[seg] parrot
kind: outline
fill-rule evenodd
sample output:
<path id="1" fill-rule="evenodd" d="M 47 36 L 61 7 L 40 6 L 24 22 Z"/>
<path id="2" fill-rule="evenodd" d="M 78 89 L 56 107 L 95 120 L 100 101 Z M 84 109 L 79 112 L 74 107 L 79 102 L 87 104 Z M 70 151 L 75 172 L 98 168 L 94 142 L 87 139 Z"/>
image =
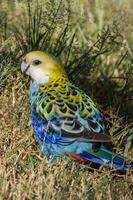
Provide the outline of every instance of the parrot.
<path id="1" fill-rule="evenodd" d="M 30 102 L 31 110 L 30 114 L 33 128 L 39 146 L 42 153 L 49 161 L 53 161 L 62 156 L 68 156 L 78 161 L 92 163 L 105 166 L 109 168 L 114 168 L 117 170 L 127 171 L 129 169 L 133 170 L 133 160 L 129 164 L 124 157 L 115 153 L 111 151 L 106 147 L 106 143 L 112 143 L 112 137 L 106 133 L 106 130 L 103 117 L 102 115 L 93 101 L 84 91 L 77 87 L 70 81 L 63 65 L 54 57 L 48 53 L 40 50 L 28 52 L 22 59 L 21 69 L 22 73 L 30 76 L 33 80 L 30 88 Z"/>

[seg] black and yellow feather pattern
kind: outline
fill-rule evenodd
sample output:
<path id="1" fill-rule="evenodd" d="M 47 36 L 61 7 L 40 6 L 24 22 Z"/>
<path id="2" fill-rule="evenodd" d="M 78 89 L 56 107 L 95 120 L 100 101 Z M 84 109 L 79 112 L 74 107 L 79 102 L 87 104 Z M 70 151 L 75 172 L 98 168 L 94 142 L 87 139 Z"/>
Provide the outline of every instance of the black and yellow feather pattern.
<path id="1" fill-rule="evenodd" d="M 117 169 L 128 170 L 129 166 L 133 171 L 133 161 L 129 164 L 125 162 L 125 158 L 114 153 L 108 150 L 104 146 L 104 142 L 110 142 L 111 138 L 105 133 L 105 129 L 102 116 L 96 107 L 93 101 L 81 90 L 70 83 L 68 79 L 65 71 L 63 67 L 53 58 L 49 54 L 39 51 L 34 51 L 27 54 L 23 63 L 21 67 L 22 71 L 26 73 L 32 77 L 34 81 L 32 84 L 30 92 L 31 110 L 31 114 L 32 122 L 36 137 L 43 153 L 48 159 L 53 160 L 58 156 L 63 155 L 68 155 L 75 158 L 79 160 L 87 161 L 105 165 L 110 167 L 115 166 Z"/>
<path id="2" fill-rule="evenodd" d="M 105 129 L 104 126 L 103 119 L 101 115 L 97 109 L 93 101 L 82 91 L 69 82 L 66 78 L 60 78 L 53 81 L 43 86 L 39 89 L 37 97 L 35 101 L 36 109 L 43 117 L 45 119 L 49 122 L 49 129 L 46 134 L 51 134 L 51 131 L 55 131 L 59 133 L 61 137 L 74 139 L 78 139 L 79 141 L 98 142 L 108 142 L 112 140 L 108 135 L 104 134 Z"/>

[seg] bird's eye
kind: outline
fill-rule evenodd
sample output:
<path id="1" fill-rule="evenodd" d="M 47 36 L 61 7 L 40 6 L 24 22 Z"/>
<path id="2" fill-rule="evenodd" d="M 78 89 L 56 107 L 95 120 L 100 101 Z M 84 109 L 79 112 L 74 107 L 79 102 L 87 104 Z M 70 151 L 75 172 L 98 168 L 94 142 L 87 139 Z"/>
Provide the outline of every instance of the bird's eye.
<path id="1" fill-rule="evenodd" d="M 38 65 L 42 63 L 40 60 L 34 60 L 33 63 L 33 65 Z"/>

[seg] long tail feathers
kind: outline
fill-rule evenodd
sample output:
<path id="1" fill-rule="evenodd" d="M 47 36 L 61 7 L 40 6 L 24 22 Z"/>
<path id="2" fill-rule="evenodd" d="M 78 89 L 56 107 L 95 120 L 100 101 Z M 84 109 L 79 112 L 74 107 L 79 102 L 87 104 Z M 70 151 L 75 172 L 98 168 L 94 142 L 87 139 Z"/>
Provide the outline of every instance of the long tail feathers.
<path id="1" fill-rule="evenodd" d="M 89 161 L 93 163 L 95 163 L 113 168 L 113 167 L 119 170 L 126 171 L 130 169 L 132 172 L 133 170 L 133 161 L 129 163 L 126 162 L 124 157 L 121 156 L 110 151 L 109 151 L 103 147 L 101 147 L 99 151 L 96 152 L 92 150 L 90 153 L 90 150 L 88 154 L 88 152 L 84 152 L 77 154 L 69 153 L 70 156 L 78 160 Z"/>

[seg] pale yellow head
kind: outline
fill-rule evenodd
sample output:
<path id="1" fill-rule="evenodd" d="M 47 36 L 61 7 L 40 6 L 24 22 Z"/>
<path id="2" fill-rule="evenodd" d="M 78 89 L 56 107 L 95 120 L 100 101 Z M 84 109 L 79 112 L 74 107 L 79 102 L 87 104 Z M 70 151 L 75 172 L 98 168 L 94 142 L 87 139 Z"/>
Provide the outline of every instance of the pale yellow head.
<path id="1" fill-rule="evenodd" d="M 64 69 L 62 65 L 54 58 L 48 54 L 41 51 L 32 51 L 25 56 L 21 65 L 21 70 L 28 75 L 30 75 L 33 79 L 33 80 L 39 84 L 45 84 L 50 81 L 61 77 L 64 76 L 66 77 L 66 74 Z"/>

